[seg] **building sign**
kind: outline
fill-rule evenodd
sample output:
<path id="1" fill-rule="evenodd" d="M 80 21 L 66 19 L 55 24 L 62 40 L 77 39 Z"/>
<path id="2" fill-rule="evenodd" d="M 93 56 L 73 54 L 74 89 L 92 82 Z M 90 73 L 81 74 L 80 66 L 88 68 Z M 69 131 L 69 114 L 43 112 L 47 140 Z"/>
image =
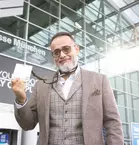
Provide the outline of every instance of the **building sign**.
<path id="1" fill-rule="evenodd" d="M 6 17 L 18 15 L 22 15 L 23 13 L 24 0 L 0 0 L 0 17 Z"/>
<path id="2" fill-rule="evenodd" d="M 0 134 L 0 145 L 9 145 L 9 137 L 7 133 L 3 134 Z"/>
<path id="3" fill-rule="evenodd" d="M 37 46 L 30 44 L 32 43 L 27 43 L 23 40 L 16 37 L 13 37 L 9 35 L 2 33 L 0 33 L 0 44 L 3 43 L 5 44 L 1 45 L 3 48 L 3 49 L 7 49 L 5 48 L 10 46 L 14 47 L 15 45 L 15 47 L 26 50 L 31 53 L 35 53 L 39 55 L 46 56 L 46 51 L 43 49 L 37 47 Z"/>
<path id="4" fill-rule="evenodd" d="M 11 77 L 15 67 L 16 63 L 19 63 L 23 64 L 23 62 L 18 60 L 17 60 L 7 57 L 0 55 L 0 102 L 3 103 L 13 104 L 13 102 L 15 98 L 14 94 L 11 88 Z M 50 77 L 49 76 L 53 75 L 54 72 L 40 67 L 36 66 L 33 65 L 33 71 L 37 73 L 38 75 L 42 77 L 46 76 Z M 32 75 L 28 81 L 28 84 L 26 88 L 27 97 L 30 97 L 30 95 L 32 92 L 32 90 L 37 80 Z M 31 64 L 26 63 L 29 65 Z"/>
<path id="5" fill-rule="evenodd" d="M 132 141 L 132 145 L 139 145 L 139 123 L 131 123 L 131 129 Z"/>

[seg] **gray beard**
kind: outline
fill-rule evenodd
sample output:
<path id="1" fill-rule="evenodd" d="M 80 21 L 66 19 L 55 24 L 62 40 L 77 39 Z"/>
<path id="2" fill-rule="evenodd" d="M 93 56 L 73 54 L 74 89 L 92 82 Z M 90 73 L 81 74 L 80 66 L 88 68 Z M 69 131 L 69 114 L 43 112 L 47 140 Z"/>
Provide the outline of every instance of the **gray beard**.
<path id="1" fill-rule="evenodd" d="M 58 66 L 59 70 L 62 72 L 69 72 L 74 68 L 77 66 L 78 61 L 78 57 L 76 55 L 73 59 L 72 57 L 72 62 L 70 63 L 66 63 L 62 65 Z"/>

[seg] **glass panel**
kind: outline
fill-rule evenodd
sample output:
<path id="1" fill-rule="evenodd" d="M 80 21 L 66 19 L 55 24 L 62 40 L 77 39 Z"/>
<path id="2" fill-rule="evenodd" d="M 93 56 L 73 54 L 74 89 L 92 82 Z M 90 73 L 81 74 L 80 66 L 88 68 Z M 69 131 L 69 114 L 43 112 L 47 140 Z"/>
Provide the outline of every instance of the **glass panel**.
<path id="1" fill-rule="evenodd" d="M 134 110 L 134 112 L 133 110 L 134 114 L 135 122 L 139 122 L 139 111 Z"/>
<path id="2" fill-rule="evenodd" d="M 53 34 L 52 35 L 51 31 L 48 31 L 44 29 L 41 29 L 41 28 L 30 24 L 29 27 L 29 40 L 33 42 L 34 43 L 36 43 L 47 48 L 49 46 L 49 42 Z"/>
<path id="3" fill-rule="evenodd" d="M 47 15 L 52 15 L 58 17 L 59 15 L 59 4 L 55 1 L 46 0 L 44 1 L 41 0 L 37 2 L 38 1 L 31 0 L 31 4 L 30 11 L 31 21 L 33 21 L 32 19 L 34 18 L 36 21 L 37 19 L 38 18 L 38 20 L 40 19 L 41 21 L 45 21 L 45 23 L 47 19 L 52 20 L 51 18 L 52 17 Z M 36 17 L 36 16 L 37 15 L 40 17 Z M 41 18 L 45 18 L 46 19 L 41 19 Z M 43 17 L 44 16 L 46 17 Z"/>
<path id="4" fill-rule="evenodd" d="M 0 30 L 5 31 L 3 32 L 8 32 L 9 33 L 17 36 L 23 38 L 25 38 L 26 28 L 26 21 L 19 19 L 15 17 L 10 17 L 9 19 L 7 18 L 0 18 Z"/>
<path id="5" fill-rule="evenodd" d="M 127 117 L 126 110 L 127 112 L 126 108 L 120 107 L 118 106 L 119 111 L 120 113 L 120 117 L 122 121 L 123 122 L 127 122 Z"/>
<path id="6" fill-rule="evenodd" d="M 126 90 L 125 91 L 129 93 L 133 92 L 131 90 L 131 81 L 129 80 L 125 80 L 126 82 Z"/>
<path id="7" fill-rule="evenodd" d="M 109 78 L 110 83 L 113 89 L 114 87 L 115 89 L 115 79 L 113 78 Z"/>
<path id="8" fill-rule="evenodd" d="M 138 82 L 138 73 L 136 72 L 132 72 L 130 75 L 130 79 L 136 82 Z"/>
<path id="9" fill-rule="evenodd" d="M 130 109 L 129 110 L 129 121 L 130 123 L 135 121 L 134 116 L 134 111 Z"/>
<path id="10" fill-rule="evenodd" d="M 134 95 L 138 96 L 139 94 L 139 88 L 138 84 L 137 84 L 133 82 L 131 82 L 132 92 Z"/>
<path id="11" fill-rule="evenodd" d="M 139 110 L 139 97 L 133 97 L 133 107 L 134 109 Z"/>
<path id="12" fill-rule="evenodd" d="M 40 9 L 37 9 L 35 6 L 35 9 L 32 5 L 30 11 L 30 15 L 29 20 L 32 25 L 33 25 L 33 24 L 38 26 L 42 28 L 43 29 L 49 28 L 50 30 L 49 26 L 55 24 L 53 23 L 57 23 L 58 22 L 58 18 L 56 17 L 58 13 L 56 7 L 53 11 L 53 13 L 46 12 L 46 10 L 49 10 L 49 6 L 47 5 L 44 5 L 40 6 Z M 38 30 L 33 30 L 35 31 L 31 32 L 31 36 L 34 34 L 38 33 Z M 31 31 L 30 28 L 29 30 Z M 36 17 L 37 16 L 39 17 Z"/>
<path id="13" fill-rule="evenodd" d="M 125 100 L 125 94 L 121 92 L 118 92 L 117 90 L 116 96 L 117 100 L 117 104 L 123 106 L 127 106 Z"/>
<path id="14" fill-rule="evenodd" d="M 73 4 L 71 1 L 69 1 L 61 0 L 62 6 L 70 9 L 70 11 L 75 11 L 79 10 L 80 6 L 81 8 L 83 4 L 83 2 L 78 0 L 74 0 Z M 58 3 L 58 2 L 57 1 L 57 3 Z"/>
<path id="15" fill-rule="evenodd" d="M 116 79 L 116 89 L 124 91 L 124 79 L 120 77 L 117 76 Z"/>
<path id="16" fill-rule="evenodd" d="M 129 95 L 127 95 L 128 99 L 128 103 L 127 107 L 129 108 L 133 108 L 133 96 Z"/>
<path id="17" fill-rule="evenodd" d="M 123 124 L 124 137 L 127 138 L 129 137 L 128 130 L 128 124 Z"/>

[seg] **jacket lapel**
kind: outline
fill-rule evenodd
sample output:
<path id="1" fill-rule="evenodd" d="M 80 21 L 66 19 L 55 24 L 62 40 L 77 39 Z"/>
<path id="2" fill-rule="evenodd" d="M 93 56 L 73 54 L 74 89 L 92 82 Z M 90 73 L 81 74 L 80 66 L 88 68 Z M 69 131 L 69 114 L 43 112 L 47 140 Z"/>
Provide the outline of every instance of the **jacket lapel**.
<path id="1" fill-rule="evenodd" d="M 82 69 L 81 68 L 82 78 L 82 84 L 83 88 L 82 86 L 83 90 L 83 96 L 82 101 L 83 99 L 82 104 L 82 110 L 83 122 L 85 118 L 84 119 L 86 111 L 89 97 L 91 96 L 92 92 L 94 92 L 94 88 L 95 90 L 94 85 L 94 81 L 96 80 L 92 79 L 95 77 L 91 75 L 94 74 L 86 70 Z"/>
<path id="2" fill-rule="evenodd" d="M 58 82 L 53 84 L 53 88 L 60 97 L 62 97 L 62 99 L 64 99 L 64 95 L 62 91 L 62 87 L 59 81 Z"/>
<path id="3" fill-rule="evenodd" d="M 78 74 L 77 74 L 75 79 L 73 83 L 69 92 L 67 100 L 68 99 L 70 99 L 76 92 L 76 91 L 81 87 L 82 83 L 81 79 L 82 81 L 81 76 L 81 71 L 79 71 Z"/>

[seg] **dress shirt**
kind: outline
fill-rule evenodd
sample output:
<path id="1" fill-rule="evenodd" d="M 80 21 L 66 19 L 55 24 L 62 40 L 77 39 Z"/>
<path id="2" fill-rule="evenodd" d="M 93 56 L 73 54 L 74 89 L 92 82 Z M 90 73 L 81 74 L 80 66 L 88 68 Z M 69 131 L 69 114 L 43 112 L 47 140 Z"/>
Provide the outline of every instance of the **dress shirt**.
<path id="1" fill-rule="evenodd" d="M 64 94 L 64 98 L 66 101 L 71 87 L 75 79 L 77 74 L 80 70 L 80 67 L 78 66 L 75 72 L 76 73 L 71 74 L 69 78 L 66 80 L 62 77 L 59 78 L 59 83 L 61 84 L 63 93 Z"/>

